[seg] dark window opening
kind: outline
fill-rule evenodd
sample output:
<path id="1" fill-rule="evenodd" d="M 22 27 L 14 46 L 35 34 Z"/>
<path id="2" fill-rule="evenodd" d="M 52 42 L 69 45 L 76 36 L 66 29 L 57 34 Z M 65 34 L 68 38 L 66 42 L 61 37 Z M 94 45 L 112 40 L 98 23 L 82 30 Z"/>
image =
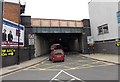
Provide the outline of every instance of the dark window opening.
<path id="1" fill-rule="evenodd" d="M 98 35 L 109 33 L 108 26 L 108 24 L 103 24 L 105 25 L 98 26 Z"/>

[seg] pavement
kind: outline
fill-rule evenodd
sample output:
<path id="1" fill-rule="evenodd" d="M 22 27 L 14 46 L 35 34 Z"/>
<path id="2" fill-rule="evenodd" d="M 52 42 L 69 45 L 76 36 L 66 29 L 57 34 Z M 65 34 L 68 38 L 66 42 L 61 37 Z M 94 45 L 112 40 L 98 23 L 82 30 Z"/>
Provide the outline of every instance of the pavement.
<path id="1" fill-rule="evenodd" d="M 1 68 L 0 71 L 0 76 L 6 75 L 10 73 L 18 71 L 22 69 L 24 69 L 31 66 L 38 64 L 48 59 L 48 56 L 43 56 L 39 57 L 32 59 L 28 61 L 23 62 L 18 65 L 14 65 L 6 67 Z"/>
<path id="2" fill-rule="evenodd" d="M 120 60 L 119 62 L 120 55 L 112 54 L 85 54 L 87 55 L 83 54 L 82 56 L 86 57 L 97 60 L 106 62 L 115 64 L 120 65 Z"/>
<path id="3" fill-rule="evenodd" d="M 1 76 L 14 72 L 18 71 L 22 69 L 24 69 L 28 67 L 32 66 L 36 64 L 38 64 L 46 60 L 47 59 L 49 58 L 46 56 L 40 56 L 42 57 L 38 57 L 33 59 L 19 64 L 20 65 L 15 65 L 1 68 L 0 75 Z M 97 60 L 106 62 L 113 63 L 119 65 L 120 63 L 118 60 L 119 56 L 114 54 L 79 54 L 81 55 L 85 57 L 86 57 Z"/>

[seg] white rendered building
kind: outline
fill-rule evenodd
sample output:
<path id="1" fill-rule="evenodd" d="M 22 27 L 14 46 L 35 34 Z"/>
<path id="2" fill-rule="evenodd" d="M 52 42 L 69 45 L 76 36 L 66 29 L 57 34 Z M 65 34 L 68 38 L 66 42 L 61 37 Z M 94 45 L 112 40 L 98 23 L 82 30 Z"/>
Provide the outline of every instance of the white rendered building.
<path id="1" fill-rule="evenodd" d="M 91 30 L 91 34 L 94 38 L 95 44 L 95 52 L 100 53 L 116 54 L 120 53 L 119 52 L 119 47 L 115 45 L 115 42 L 119 40 L 120 38 L 120 11 L 119 13 L 120 9 L 120 0 L 91 0 L 93 1 L 89 2 L 89 12 L 90 20 Z"/>

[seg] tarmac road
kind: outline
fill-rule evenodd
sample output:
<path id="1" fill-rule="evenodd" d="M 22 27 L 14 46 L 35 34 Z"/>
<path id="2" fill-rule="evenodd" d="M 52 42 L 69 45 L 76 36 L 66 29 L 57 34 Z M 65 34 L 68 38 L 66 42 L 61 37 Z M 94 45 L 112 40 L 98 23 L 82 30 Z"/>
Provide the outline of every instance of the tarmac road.
<path id="1" fill-rule="evenodd" d="M 58 62 L 52 63 L 51 61 L 47 60 L 41 63 L 37 64 L 33 66 L 19 71 L 12 74 L 6 76 L 1 79 L 5 80 L 29 80 L 31 82 L 30 80 L 38 80 L 39 82 L 43 82 L 42 80 L 46 81 L 47 82 L 78 82 L 84 82 L 96 80 L 109 80 L 109 81 L 112 80 L 118 80 L 118 65 L 113 64 L 111 63 L 99 61 L 83 57 L 79 54 L 71 53 L 68 54 L 68 52 L 65 58 L 65 62 Z M 14 81 L 10 81 L 12 82 Z M 111 81 L 112 82 L 114 81 Z"/>

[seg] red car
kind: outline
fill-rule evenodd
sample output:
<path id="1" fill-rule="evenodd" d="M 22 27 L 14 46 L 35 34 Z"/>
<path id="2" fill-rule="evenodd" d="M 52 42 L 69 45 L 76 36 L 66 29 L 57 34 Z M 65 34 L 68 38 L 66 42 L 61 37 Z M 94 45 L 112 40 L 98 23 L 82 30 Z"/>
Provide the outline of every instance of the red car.
<path id="1" fill-rule="evenodd" d="M 51 62 L 59 61 L 63 61 L 63 63 L 65 58 L 64 51 L 61 49 L 57 49 L 52 51 L 51 52 L 49 60 L 53 61 Z"/>

